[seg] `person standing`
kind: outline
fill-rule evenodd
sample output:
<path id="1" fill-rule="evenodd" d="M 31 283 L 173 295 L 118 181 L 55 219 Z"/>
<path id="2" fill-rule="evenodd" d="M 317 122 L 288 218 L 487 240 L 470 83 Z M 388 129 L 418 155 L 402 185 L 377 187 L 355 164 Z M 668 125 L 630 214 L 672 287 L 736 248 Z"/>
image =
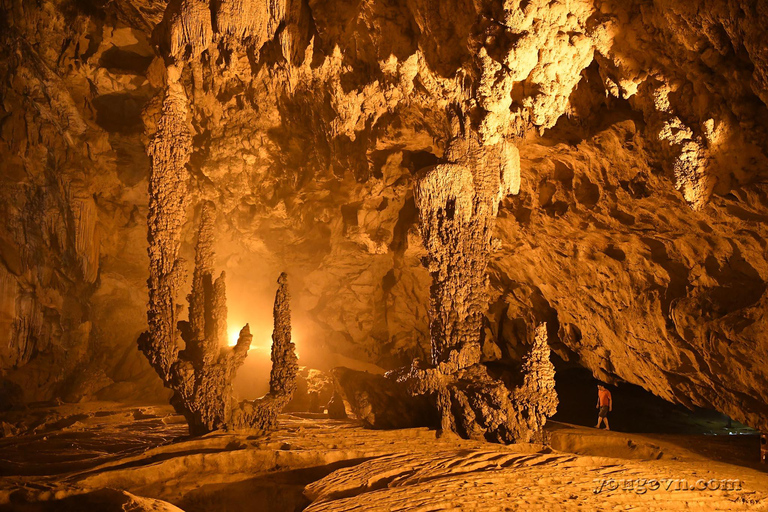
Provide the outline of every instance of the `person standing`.
<path id="1" fill-rule="evenodd" d="M 612 411 L 612 396 L 609 390 L 603 384 L 598 384 L 598 399 L 596 408 L 599 409 L 597 426 L 595 427 L 599 429 L 603 420 L 605 423 L 605 429 L 610 430 L 608 418 L 607 419 L 608 412 Z"/>

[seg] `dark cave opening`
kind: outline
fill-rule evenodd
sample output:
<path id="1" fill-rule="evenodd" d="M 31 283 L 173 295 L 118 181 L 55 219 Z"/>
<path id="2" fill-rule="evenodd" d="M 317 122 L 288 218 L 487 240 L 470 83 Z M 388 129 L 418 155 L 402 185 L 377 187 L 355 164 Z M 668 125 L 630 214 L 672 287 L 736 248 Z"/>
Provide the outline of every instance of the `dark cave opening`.
<path id="1" fill-rule="evenodd" d="M 609 415 L 611 430 L 634 433 L 716 435 L 739 435 L 756 436 L 760 432 L 729 418 L 724 414 L 712 409 L 698 408 L 690 409 L 683 405 L 671 403 L 636 385 L 624 382 L 616 385 L 607 384 L 596 379 L 589 370 L 579 365 L 563 361 L 557 354 L 553 353 L 552 358 L 556 368 L 556 389 L 560 400 L 557 412 L 551 419 L 555 421 L 591 427 L 595 426 L 597 419 L 597 384 L 603 384 L 608 388 L 613 397 L 613 409 Z"/>

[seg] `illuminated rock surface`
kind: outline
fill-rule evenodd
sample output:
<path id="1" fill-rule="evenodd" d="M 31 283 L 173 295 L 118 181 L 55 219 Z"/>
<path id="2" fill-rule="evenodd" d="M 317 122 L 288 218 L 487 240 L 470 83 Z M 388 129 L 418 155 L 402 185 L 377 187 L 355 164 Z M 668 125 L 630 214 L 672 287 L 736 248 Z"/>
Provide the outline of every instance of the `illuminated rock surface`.
<path id="1" fill-rule="evenodd" d="M 549 423 L 552 448 L 534 444 L 502 445 L 442 436 L 426 429 L 370 430 L 350 422 L 282 415 L 279 430 L 259 439 L 244 434 L 218 433 L 187 439 L 184 417 L 173 415 L 169 406 L 142 408 L 106 403 L 88 403 L 51 408 L 31 407 L 19 422 L 17 417 L 8 417 L 24 434 L 17 438 L 0 440 L 0 510 L 29 511 L 65 510 L 89 502 L 95 510 L 122 510 L 108 505 L 130 499 L 144 504 L 139 510 L 175 510 L 172 505 L 186 511 L 379 510 L 413 510 L 419 507 L 442 510 L 493 510 L 519 506 L 563 510 L 591 510 L 634 507 L 644 510 L 764 510 L 768 501 L 768 475 L 749 466 L 747 459 L 754 460 L 755 437 L 746 445 L 733 436 L 706 436 L 700 441 L 681 442 L 685 436 L 624 434 Z M 621 478 L 631 482 L 651 479 L 689 482 L 740 479 L 740 489 L 726 490 L 600 490 L 600 481 Z"/>
<path id="2" fill-rule="evenodd" d="M 0 4 L 0 264 L 0 510 L 298 510 L 531 509 L 758 510 L 768 508 L 768 477 L 757 466 L 758 436 L 715 411 L 768 431 L 768 44 L 768 2 L 747 0 L 268 0 L 41 0 Z M 606 432 L 548 420 L 554 414 L 593 418 L 595 377 L 615 386 L 612 428 L 691 431 L 686 435 Z M 594 491 L 608 480 L 741 481 L 737 489 Z M 752 435 L 702 436 L 702 432 Z"/>
<path id="3" fill-rule="evenodd" d="M 220 213 L 217 268 L 243 289 L 227 296 L 244 305 L 271 301 L 275 275 L 288 271 L 307 348 L 297 339 L 300 356 L 312 367 L 371 365 L 387 370 L 429 359 L 430 269 L 414 193 L 424 169 L 467 168 L 451 155 L 455 135 L 452 114 L 462 111 L 479 148 L 469 165 L 495 158 L 495 148 L 515 148 L 520 166 L 508 174 L 488 245 L 489 307 L 467 312 L 484 334 L 472 343 L 473 359 L 518 365 L 534 341 L 534 326 L 546 321 L 552 351 L 609 382 L 632 382 L 670 401 L 716 409 L 755 427 L 768 428 L 767 234 L 768 55 L 764 35 L 768 14 L 764 3 L 741 0 L 426 2 L 182 1 L 48 1 L 3 3 L 0 30 L 0 210 L 5 220 L 0 234 L 0 353 L 3 405 L 43 400 L 167 399 L 161 383 L 134 344 L 146 327 L 148 263 L 145 243 L 150 164 L 161 158 L 189 189 L 173 201 L 186 220 L 166 227 L 180 258 L 192 259 L 196 227 L 192 207 L 212 200 Z M 157 146 L 155 136 L 165 130 L 175 143 Z M 161 253 L 152 265 L 172 265 Z M 186 283 L 166 283 L 181 292 Z"/>

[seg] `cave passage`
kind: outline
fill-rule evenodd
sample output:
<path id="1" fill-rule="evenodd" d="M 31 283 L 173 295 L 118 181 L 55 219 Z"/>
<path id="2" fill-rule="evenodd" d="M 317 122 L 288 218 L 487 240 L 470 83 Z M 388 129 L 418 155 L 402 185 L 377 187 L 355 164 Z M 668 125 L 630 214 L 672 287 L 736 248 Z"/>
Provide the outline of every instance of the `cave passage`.
<path id="1" fill-rule="evenodd" d="M 627 383 L 621 383 L 615 386 L 607 385 L 612 394 L 614 402 L 610 425 L 612 429 L 623 432 L 644 433 L 740 436 L 751 436 L 754 446 L 760 431 L 742 424 L 715 410 L 696 407 L 690 409 L 680 404 L 675 404 L 662 399 L 639 386 Z M 601 382 L 596 380 L 589 370 L 580 366 L 567 363 L 554 355 L 556 374 L 556 388 L 560 402 L 557 413 L 552 417 L 553 421 L 589 426 L 595 426 L 598 412 L 595 408 L 597 400 L 597 384 Z"/>

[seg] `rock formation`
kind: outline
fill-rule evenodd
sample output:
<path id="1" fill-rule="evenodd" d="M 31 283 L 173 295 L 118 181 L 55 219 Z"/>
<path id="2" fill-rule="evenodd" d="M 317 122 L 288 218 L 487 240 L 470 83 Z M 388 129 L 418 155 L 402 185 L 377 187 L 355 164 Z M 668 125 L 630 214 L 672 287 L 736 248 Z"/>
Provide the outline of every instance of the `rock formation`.
<path id="1" fill-rule="evenodd" d="M 329 418 L 334 419 L 344 419 L 348 418 L 345 405 L 342 397 L 338 392 L 334 392 L 332 396 L 327 405 L 327 413 Z"/>
<path id="2" fill-rule="evenodd" d="M 285 412 L 301 412 L 322 413 L 324 408 L 334 396 L 334 385 L 333 380 L 330 374 L 316 369 L 300 366 L 297 374 L 296 385 L 292 400 L 283 410 Z"/>
<path id="3" fill-rule="evenodd" d="M 290 401 L 296 388 L 296 377 L 298 370 L 298 364 L 294 345 L 291 340 L 290 296 L 288 290 L 286 273 L 280 273 L 273 311 L 274 326 L 271 355 L 272 365 L 270 376 L 270 389 L 267 395 L 258 400 L 241 402 L 239 409 L 233 414 L 236 427 L 256 428 L 261 431 L 273 430 L 277 424 L 277 416 Z"/>
<path id="4" fill-rule="evenodd" d="M 440 419 L 434 405 L 424 393 L 410 393 L 407 384 L 396 379 L 341 367 L 337 367 L 332 370 L 336 388 L 342 400 L 347 402 L 354 414 L 365 426 L 376 429 L 406 428 L 421 426 L 438 427 Z"/>
<path id="5" fill-rule="evenodd" d="M 487 267 L 491 253 L 491 239 L 500 200 L 519 188 L 519 157 L 516 148 L 505 141 L 489 147 L 484 146 L 463 119 L 458 118 L 454 120 L 457 134 L 446 150 L 446 162 L 423 170 L 416 183 L 415 198 L 421 221 L 420 230 L 429 255 L 428 267 L 433 281 L 430 292 L 430 323 L 432 354 L 432 363 L 445 373 L 451 373 L 480 362 L 480 338 L 488 297 Z"/>
<path id="6" fill-rule="evenodd" d="M 431 365 L 422 367 L 417 359 L 405 375 L 398 375 L 398 379 L 406 382 L 412 394 L 429 394 L 441 417 L 441 428 L 472 438 L 484 438 L 499 442 L 529 441 L 541 437 L 544 423 L 556 410 L 553 369 L 548 357 L 546 332 L 537 333 L 535 344 L 523 367 L 526 381 L 523 388 L 512 391 L 481 363 L 481 338 L 485 311 L 489 302 L 487 266 L 491 255 L 493 228 L 501 199 L 519 188 L 519 156 L 516 148 L 506 141 L 485 145 L 466 123 L 467 119 L 461 114 L 454 119 L 455 136 L 446 150 L 446 162 L 423 170 L 417 179 L 415 198 L 421 221 L 420 228 L 428 254 L 428 265 L 433 281 L 430 291 L 430 326 L 432 353 Z M 539 390 L 529 383 L 539 378 L 539 367 L 544 365 L 552 371 L 545 382 L 552 384 Z"/>
<path id="7" fill-rule="evenodd" d="M 558 399 L 555 389 L 555 370 L 551 362 L 546 323 L 536 326 L 534 343 L 529 352 L 523 359 L 522 369 L 523 381 L 522 386 L 515 388 L 512 397 L 518 411 L 522 417 L 519 421 L 523 426 L 523 430 L 516 438 L 527 439 L 542 440 L 543 429 L 547 419 L 557 413 Z"/>
<path id="8" fill-rule="evenodd" d="M 317 342 L 317 362 L 373 364 L 388 371 L 418 358 L 432 364 L 429 318 L 431 280 L 414 191 L 429 167 L 474 168 L 449 155 L 457 145 L 456 112 L 461 112 L 479 159 L 516 150 L 520 157 L 519 192 L 501 199 L 487 263 L 489 303 L 478 339 L 481 361 L 516 368 L 535 340 L 534 327 L 546 321 L 552 351 L 610 383 L 632 382 L 672 402 L 717 409 L 754 426 L 768 428 L 768 315 L 767 198 L 768 66 L 763 32 L 768 20 L 764 3 L 744 0 L 398 1 L 352 3 L 171 0 L 5 2 L 0 9 L 0 210 L 6 220 L 0 234 L 0 375 L 3 406 L 60 397 L 68 400 L 164 397 L 154 371 L 134 346 L 145 325 L 147 191 L 152 160 L 186 161 L 186 205 L 214 200 L 222 220 L 217 249 L 230 280 L 260 291 L 271 285 L 248 270 L 259 264 L 268 276 L 289 270 L 295 300 L 292 312 Z M 174 226 L 179 257 L 191 258 L 196 230 L 187 219 Z M 176 125 L 177 146 L 147 151 L 163 123 Z M 170 261 L 161 252 L 152 259 L 169 277 L 153 301 L 163 305 L 174 285 Z M 477 343 L 453 330 L 446 340 L 464 339 L 474 355 Z M 477 324 L 477 309 L 471 301 L 462 315 Z M 151 319 L 171 330 L 177 318 Z"/>
<path id="9" fill-rule="evenodd" d="M 555 414 L 558 402 L 555 386 L 555 370 L 551 362 L 546 323 L 540 323 L 535 330 L 535 338 L 518 371 L 511 371 L 499 365 L 478 363 L 449 372 L 446 365 L 427 365 L 415 360 L 410 368 L 401 368 L 382 376 L 340 367 L 333 370 L 337 393 L 349 404 L 356 417 L 371 428 L 405 428 L 417 426 L 426 426 L 440 429 L 442 433 L 455 432 L 463 437 L 504 443 L 523 442 L 547 442 L 543 429 L 548 418 Z"/>
<path id="10" fill-rule="evenodd" d="M 148 233 L 150 267 L 148 285 L 149 291 L 148 334 L 140 339 L 140 348 L 165 383 L 171 379 L 172 366 L 178 359 L 177 328 L 177 298 L 185 278 L 183 264 L 179 257 L 179 250 L 181 242 L 181 228 L 186 218 L 188 177 L 186 166 L 191 150 L 191 139 L 186 122 L 188 109 L 186 95 L 178 80 L 176 69 L 172 67 L 167 72 L 167 86 L 160 119 L 157 130 L 148 147 L 148 153 L 151 159 L 149 185 L 149 196 Z M 211 235 L 208 215 L 204 215 L 197 244 L 196 264 L 202 265 L 195 281 L 198 286 L 197 293 L 202 293 L 202 272 L 210 272 L 209 265 L 210 240 L 205 239 Z M 196 326 L 196 319 L 191 314 L 200 312 L 190 300 L 190 323 Z"/>
<path id="11" fill-rule="evenodd" d="M 523 359 L 522 371 L 518 374 L 512 374 L 492 365 L 478 363 L 446 373 L 446 366 L 431 367 L 415 361 L 411 368 L 390 373 L 390 377 L 405 385 L 409 394 L 416 396 L 430 397 L 431 407 L 436 408 L 440 416 L 439 427 L 442 431 L 456 432 L 463 437 L 504 443 L 523 442 L 545 442 L 543 428 L 548 418 L 555 414 L 558 402 L 554 386 L 554 368 L 549 358 L 549 351 L 545 323 L 537 327 L 535 341 L 529 352 Z"/>
<path id="12" fill-rule="evenodd" d="M 237 345 L 222 355 L 222 346 L 226 339 L 226 298 L 224 273 L 213 281 L 213 233 L 215 222 L 215 211 L 212 205 L 204 204 L 202 212 L 197 244 L 192 289 L 189 298 L 189 322 L 181 321 L 169 324 L 150 321 L 150 330 L 139 338 L 139 348 L 148 358 L 166 385 L 175 391 L 171 401 L 175 409 L 185 416 L 192 434 L 202 434 L 221 428 L 232 427 L 232 400 L 231 382 L 237 369 L 246 357 L 252 337 L 246 324 L 241 332 Z M 159 306 L 155 301 L 155 309 L 150 311 L 150 318 L 173 318 L 166 307 Z M 162 223 L 167 212 L 158 207 L 154 221 Z M 165 281 L 161 275 L 150 283 L 150 296 L 161 295 L 152 289 L 152 284 Z M 178 351 L 178 336 L 184 340 L 185 350 Z M 175 295 L 169 303 L 175 305 Z M 155 245 L 150 240 L 150 248 Z"/>
<path id="13" fill-rule="evenodd" d="M 291 340 L 290 296 L 288 289 L 286 273 L 281 273 L 278 280 L 278 289 L 276 294 L 273 313 L 274 323 L 274 331 L 272 337 L 271 359 L 273 364 L 270 376 L 270 393 L 278 400 L 291 397 L 296 387 L 296 375 L 298 371 L 297 357 L 295 353 L 295 347 Z"/>
<path id="14" fill-rule="evenodd" d="M 192 289 L 189 297 L 189 321 L 176 321 L 176 294 L 181 283 L 180 276 L 182 261 L 178 259 L 178 238 L 173 238 L 172 221 L 183 217 L 184 211 L 174 209 L 182 195 L 173 193 L 183 189 L 185 182 L 177 179 L 178 173 L 167 173 L 180 168 L 163 160 L 152 165 L 155 187 L 149 192 L 152 215 L 149 220 L 150 261 L 156 264 L 150 268 L 150 309 L 148 313 L 150 329 L 139 338 L 139 349 L 144 353 L 167 387 L 174 391 L 170 404 L 185 417 L 192 435 L 198 435 L 221 429 L 250 429 L 265 433 L 277 426 L 277 415 L 290 400 L 293 394 L 298 366 L 291 335 L 289 296 L 287 289 L 287 274 L 281 274 L 275 301 L 270 392 L 260 400 L 237 402 L 233 396 L 232 385 L 236 372 L 247 356 L 253 338 L 247 323 L 243 328 L 234 347 L 226 348 L 227 324 L 225 272 L 214 280 L 214 238 L 216 214 L 212 203 L 203 204 L 196 248 Z M 179 337 L 184 341 L 184 349 L 179 351 Z M 163 131 L 159 131 L 155 139 L 162 137 Z M 161 127 L 170 126 L 161 122 Z M 170 265 L 159 264 L 170 261 Z"/>

